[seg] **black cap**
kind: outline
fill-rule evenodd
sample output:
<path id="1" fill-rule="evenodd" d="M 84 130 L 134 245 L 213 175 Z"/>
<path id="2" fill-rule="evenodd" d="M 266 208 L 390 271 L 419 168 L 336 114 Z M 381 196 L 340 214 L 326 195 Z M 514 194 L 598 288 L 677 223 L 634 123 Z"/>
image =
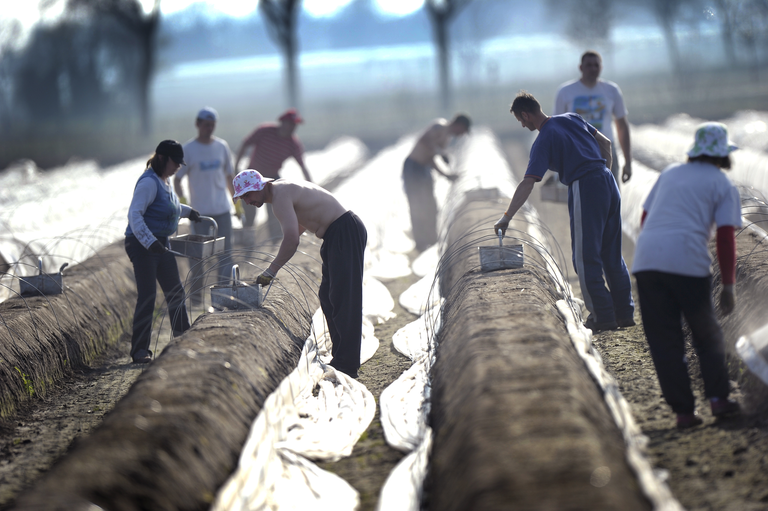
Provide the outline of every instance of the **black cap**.
<path id="1" fill-rule="evenodd" d="M 180 143 L 174 140 L 164 140 L 160 142 L 155 151 L 156 154 L 168 156 L 175 162 L 185 166 L 183 148 Z"/>

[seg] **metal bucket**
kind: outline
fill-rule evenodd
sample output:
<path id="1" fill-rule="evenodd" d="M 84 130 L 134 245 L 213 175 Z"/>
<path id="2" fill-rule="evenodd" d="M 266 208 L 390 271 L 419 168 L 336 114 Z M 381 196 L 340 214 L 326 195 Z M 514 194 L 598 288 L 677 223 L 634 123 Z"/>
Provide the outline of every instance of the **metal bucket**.
<path id="1" fill-rule="evenodd" d="M 240 283 L 240 274 L 238 265 L 233 265 L 232 270 L 232 284 L 228 286 L 213 286 L 210 288 L 211 304 L 214 309 L 219 310 L 250 310 L 261 308 L 263 300 L 261 284 L 252 286 Z"/>
<path id="2" fill-rule="evenodd" d="M 200 218 L 213 223 L 213 236 L 209 236 L 193 234 L 185 234 L 169 238 L 171 250 L 181 255 L 197 259 L 203 259 L 224 251 L 225 241 L 225 237 L 217 237 L 217 233 L 218 227 L 216 222 L 212 217 L 201 216 Z"/>
<path id="3" fill-rule="evenodd" d="M 62 273 L 64 269 L 69 263 L 64 263 L 57 274 L 44 274 L 42 258 L 38 258 L 38 264 L 39 274 L 35 276 L 30 276 L 20 277 L 20 296 L 52 295 L 61 294 L 63 290 L 63 284 Z"/>
<path id="4" fill-rule="evenodd" d="M 503 246 L 503 236 L 500 229 L 498 232 L 499 242 L 499 246 L 488 246 L 478 247 L 480 256 L 481 270 L 484 272 L 506 269 L 522 268 L 524 261 L 523 254 L 523 245 L 519 245 Z"/>

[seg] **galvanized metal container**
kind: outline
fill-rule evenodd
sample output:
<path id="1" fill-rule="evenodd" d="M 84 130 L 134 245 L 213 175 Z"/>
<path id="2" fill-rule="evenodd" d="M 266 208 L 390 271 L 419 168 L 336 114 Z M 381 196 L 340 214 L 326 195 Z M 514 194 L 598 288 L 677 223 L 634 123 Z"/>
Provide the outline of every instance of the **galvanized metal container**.
<path id="1" fill-rule="evenodd" d="M 478 247 L 479 251 L 481 266 L 481 270 L 484 272 L 506 269 L 521 268 L 524 262 L 523 253 L 523 244 L 504 246 L 503 244 L 501 230 L 498 234 L 499 240 L 499 246 L 484 246 Z"/>
<path id="2" fill-rule="evenodd" d="M 51 295 L 61 294 L 63 290 L 63 270 L 69 263 L 64 263 L 60 268 L 59 272 L 55 274 L 47 274 L 43 273 L 43 265 L 42 258 L 38 258 L 38 263 L 39 275 L 20 277 L 19 286 L 20 284 L 20 295 L 26 297 L 26 296 Z"/>
<path id="3" fill-rule="evenodd" d="M 223 286 L 211 286 L 210 290 L 211 294 L 211 304 L 214 309 L 219 310 L 253 310 L 261 307 L 263 300 L 261 285 L 256 284 L 252 286 L 240 282 L 239 265 L 233 265 L 232 270 L 232 284 Z"/>
<path id="4" fill-rule="evenodd" d="M 212 217 L 201 216 L 200 218 L 213 224 L 213 236 L 208 235 L 186 234 L 169 238 L 171 250 L 187 257 L 199 259 L 203 259 L 224 251 L 225 241 L 225 237 L 217 237 L 217 233 L 218 227 L 216 222 Z"/>

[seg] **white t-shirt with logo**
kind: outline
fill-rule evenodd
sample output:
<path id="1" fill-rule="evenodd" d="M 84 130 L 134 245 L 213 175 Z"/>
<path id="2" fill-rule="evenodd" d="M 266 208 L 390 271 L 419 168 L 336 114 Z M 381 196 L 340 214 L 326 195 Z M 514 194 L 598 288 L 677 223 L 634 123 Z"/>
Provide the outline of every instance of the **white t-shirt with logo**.
<path id="1" fill-rule="evenodd" d="M 208 216 L 219 215 L 230 212 L 232 203 L 227 190 L 227 179 L 231 180 L 234 176 L 231 151 L 226 141 L 214 136 L 210 144 L 204 144 L 194 139 L 187 141 L 183 147 L 186 166 L 182 166 L 175 176 L 181 178 L 186 175 L 188 179 L 190 198 L 190 206 L 198 211 L 201 215 Z"/>
<path id="2" fill-rule="evenodd" d="M 647 216 L 637 240 L 633 263 L 632 272 L 657 271 L 692 277 L 705 277 L 711 275 L 711 258 L 708 246 L 716 227 L 728 226 L 741 227 L 740 195 L 737 189 L 720 169 L 711 164 L 700 162 L 674 164 L 663 171 L 646 199 L 644 206 Z"/>
<path id="3" fill-rule="evenodd" d="M 617 84 L 599 79 L 593 88 L 588 87 L 579 80 L 574 80 L 563 84 L 557 91 L 553 115 L 571 112 L 577 113 L 614 143 L 613 118 L 619 119 L 625 117 L 627 113 L 622 94 Z"/>

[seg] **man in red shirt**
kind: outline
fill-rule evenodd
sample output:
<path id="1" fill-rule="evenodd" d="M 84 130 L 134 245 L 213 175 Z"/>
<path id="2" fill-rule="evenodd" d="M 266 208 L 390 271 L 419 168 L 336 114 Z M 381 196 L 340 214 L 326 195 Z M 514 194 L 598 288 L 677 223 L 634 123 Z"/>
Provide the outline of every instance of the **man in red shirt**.
<path id="1" fill-rule="evenodd" d="M 294 134 L 297 124 L 304 122 L 295 109 L 289 109 L 278 118 L 279 124 L 271 123 L 262 124 L 243 140 L 235 161 L 235 170 L 239 169 L 239 163 L 248 148 L 252 146 L 249 168 L 257 170 L 266 178 L 278 179 L 280 170 L 285 160 L 289 157 L 293 156 L 301 168 L 306 180 L 312 181 L 303 159 L 303 146 Z M 279 223 L 274 215 L 270 204 L 267 209 L 269 234 L 270 238 L 277 238 L 282 236 L 282 231 Z M 251 227 L 254 223 L 257 208 L 249 205 L 244 205 L 245 215 L 244 227 Z"/>

